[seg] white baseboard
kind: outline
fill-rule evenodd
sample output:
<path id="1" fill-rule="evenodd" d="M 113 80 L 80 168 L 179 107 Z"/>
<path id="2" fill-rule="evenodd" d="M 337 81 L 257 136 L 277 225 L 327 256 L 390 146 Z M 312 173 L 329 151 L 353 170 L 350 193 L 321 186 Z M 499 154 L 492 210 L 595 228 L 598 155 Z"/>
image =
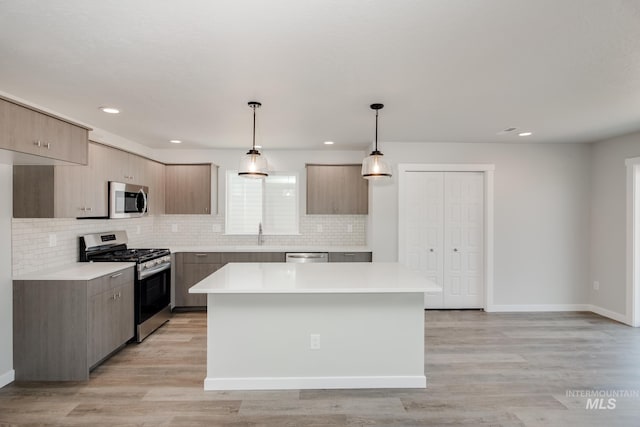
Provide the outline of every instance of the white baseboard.
<path id="1" fill-rule="evenodd" d="M 486 312 L 549 312 L 572 311 L 588 311 L 617 321 L 632 326 L 631 324 L 625 315 L 602 308 L 598 306 L 587 304 L 533 304 L 529 305 L 492 305 L 485 309 Z"/>
<path id="2" fill-rule="evenodd" d="M 204 385 L 204 390 L 271 390 L 294 389 L 341 389 L 364 388 L 426 388 L 426 376 L 387 376 L 325 377 L 265 377 L 243 378 L 205 378 Z"/>
<path id="3" fill-rule="evenodd" d="M 484 310 L 487 312 L 548 312 L 571 311 L 591 311 L 591 306 L 587 304 L 526 304 L 524 305 L 491 305 Z"/>
<path id="4" fill-rule="evenodd" d="M 0 376 L 0 388 L 1 388 L 11 383 L 15 380 L 15 372 L 13 369 L 8 371 L 1 375 Z"/>
<path id="5" fill-rule="evenodd" d="M 626 316 L 622 314 L 593 305 L 590 306 L 590 311 L 597 314 L 617 321 L 624 324 L 631 325 Z"/>

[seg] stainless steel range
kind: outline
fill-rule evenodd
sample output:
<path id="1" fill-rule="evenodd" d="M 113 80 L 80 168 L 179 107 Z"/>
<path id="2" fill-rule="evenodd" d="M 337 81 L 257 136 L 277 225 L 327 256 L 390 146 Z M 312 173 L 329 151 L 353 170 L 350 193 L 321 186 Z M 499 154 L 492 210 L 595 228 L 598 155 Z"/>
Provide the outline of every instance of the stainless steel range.
<path id="1" fill-rule="evenodd" d="M 80 237 L 80 262 L 136 262 L 134 289 L 135 287 L 135 341 L 140 342 L 158 328 L 168 321 L 171 316 L 170 303 L 171 269 L 171 258 L 169 249 L 131 249 L 127 247 L 128 239 L 125 230 L 87 235 Z"/>

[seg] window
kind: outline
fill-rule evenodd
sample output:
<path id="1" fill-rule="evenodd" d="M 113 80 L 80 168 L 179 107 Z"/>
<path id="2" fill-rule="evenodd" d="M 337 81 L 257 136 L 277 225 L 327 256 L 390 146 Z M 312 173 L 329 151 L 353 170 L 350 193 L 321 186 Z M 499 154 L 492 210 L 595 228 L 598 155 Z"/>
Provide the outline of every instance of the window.
<path id="1" fill-rule="evenodd" d="M 298 178 L 297 173 L 283 173 L 273 174 L 263 179 L 251 179 L 238 176 L 236 171 L 227 171 L 226 180 L 226 203 L 225 230 L 226 234 L 249 234 L 254 235 L 258 233 L 259 224 L 262 223 L 264 233 L 274 235 L 298 234 Z"/>

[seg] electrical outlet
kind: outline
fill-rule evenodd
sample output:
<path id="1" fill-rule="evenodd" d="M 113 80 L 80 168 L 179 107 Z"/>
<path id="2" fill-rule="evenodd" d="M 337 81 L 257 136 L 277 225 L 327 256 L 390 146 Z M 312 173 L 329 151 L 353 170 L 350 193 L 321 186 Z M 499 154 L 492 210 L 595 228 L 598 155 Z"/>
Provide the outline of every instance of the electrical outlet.
<path id="1" fill-rule="evenodd" d="M 310 337 L 310 349 L 313 350 L 319 350 L 320 348 L 320 335 L 318 334 L 311 334 Z"/>
<path id="2" fill-rule="evenodd" d="M 217 233 L 221 233 L 222 230 L 221 225 L 216 223 L 217 224 L 212 224 L 212 232 Z"/>
<path id="3" fill-rule="evenodd" d="M 594 281 L 593 284 L 593 289 L 597 291 L 597 289 L 598 291 L 600 286 L 599 281 Z"/>
<path id="4" fill-rule="evenodd" d="M 348 224 L 347 227 L 347 231 L 348 233 L 352 233 L 353 231 L 353 226 L 352 224 Z"/>
<path id="5" fill-rule="evenodd" d="M 178 232 L 178 224 L 171 224 L 171 231 L 175 233 L 176 232 Z"/>
<path id="6" fill-rule="evenodd" d="M 57 246 L 57 238 L 56 234 L 51 233 L 50 235 L 49 233 L 49 247 L 53 247 Z"/>
<path id="7" fill-rule="evenodd" d="M 322 224 L 317 224 L 316 229 L 316 230 L 318 233 L 322 233 L 323 232 L 323 228 Z"/>

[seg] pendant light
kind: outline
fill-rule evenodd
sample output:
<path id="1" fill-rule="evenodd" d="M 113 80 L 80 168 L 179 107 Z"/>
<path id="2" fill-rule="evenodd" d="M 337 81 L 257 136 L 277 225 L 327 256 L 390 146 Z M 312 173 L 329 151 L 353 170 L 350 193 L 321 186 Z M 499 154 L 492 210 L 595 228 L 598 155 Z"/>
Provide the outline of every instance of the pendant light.
<path id="1" fill-rule="evenodd" d="M 256 116 L 256 109 L 261 107 L 261 102 L 252 101 L 248 102 L 248 106 L 253 109 L 253 140 L 252 147 L 241 160 L 238 175 L 249 178 L 263 178 L 268 176 L 267 169 L 267 163 L 266 159 L 256 148 L 255 142 Z"/>
<path id="2" fill-rule="evenodd" d="M 376 111 L 375 143 L 375 147 L 369 156 L 364 159 L 361 172 L 363 178 L 368 179 L 373 179 L 390 178 L 392 175 L 391 168 L 383 158 L 383 153 L 379 152 L 377 147 L 378 137 L 378 113 L 385 105 L 377 103 L 370 105 L 370 108 Z"/>

